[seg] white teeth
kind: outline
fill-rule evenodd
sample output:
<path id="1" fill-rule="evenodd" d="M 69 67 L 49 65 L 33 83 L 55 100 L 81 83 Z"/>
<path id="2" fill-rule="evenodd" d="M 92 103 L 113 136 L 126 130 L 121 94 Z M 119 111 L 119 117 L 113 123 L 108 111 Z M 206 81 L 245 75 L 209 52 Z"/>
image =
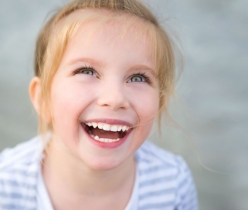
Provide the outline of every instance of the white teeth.
<path id="1" fill-rule="evenodd" d="M 120 138 L 116 139 L 110 139 L 104 138 L 100 138 L 97 136 L 91 135 L 92 138 L 96 140 L 101 142 L 108 143 L 116 142 L 120 140 Z"/>
<path id="2" fill-rule="evenodd" d="M 102 129 L 106 131 L 110 131 L 111 126 L 108 124 L 103 124 L 103 128 Z"/>
<path id="3" fill-rule="evenodd" d="M 121 140 L 119 138 L 117 139 L 110 139 L 104 138 L 100 138 L 99 141 L 101 142 L 110 143 L 115 142 Z"/>
<path id="4" fill-rule="evenodd" d="M 100 140 L 101 139 L 97 136 L 94 136 L 95 141 L 96 140 Z"/>
<path id="5" fill-rule="evenodd" d="M 130 127 L 123 125 L 112 125 L 104 123 L 90 122 L 91 123 L 86 123 L 87 126 L 89 126 L 100 129 L 107 131 L 117 132 L 117 131 L 119 132 L 120 131 L 124 132 L 130 129 L 128 128 Z M 91 131 L 90 129 L 89 131 L 89 135 L 94 139 L 97 141 L 108 143 L 116 142 L 120 140 L 120 138 L 115 139 L 101 138 L 98 136 L 94 136 Z"/>
<path id="6" fill-rule="evenodd" d="M 118 129 L 116 125 L 112 125 L 114 126 L 111 126 L 111 131 L 116 132 Z"/>
<path id="7" fill-rule="evenodd" d="M 92 125 L 95 129 L 97 127 L 97 123 L 94 123 L 93 121 Z"/>
<path id="8" fill-rule="evenodd" d="M 95 128 L 104 129 L 102 130 L 115 132 L 119 131 L 117 132 L 121 131 L 125 132 L 125 131 L 129 130 L 129 127 L 124 125 L 112 125 L 104 123 L 99 123 L 94 122 L 90 123 L 85 123 L 89 126 L 93 126 Z"/>
<path id="9" fill-rule="evenodd" d="M 103 124 L 102 123 L 98 123 L 97 125 L 99 129 L 103 129 Z"/>

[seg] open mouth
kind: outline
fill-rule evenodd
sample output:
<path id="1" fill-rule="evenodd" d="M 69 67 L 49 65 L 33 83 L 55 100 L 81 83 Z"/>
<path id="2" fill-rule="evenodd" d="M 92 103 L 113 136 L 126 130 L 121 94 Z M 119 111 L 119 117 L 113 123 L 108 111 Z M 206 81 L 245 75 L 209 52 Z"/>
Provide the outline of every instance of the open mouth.
<path id="1" fill-rule="evenodd" d="M 102 123 L 93 122 L 89 123 L 84 123 L 84 127 L 86 132 L 94 139 L 97 141 L 106 143 L 110 143 L 117 142 L 124 138 L 131 130 L 128 126 L 124 125 L 113 125 L 105 123 Z"/>

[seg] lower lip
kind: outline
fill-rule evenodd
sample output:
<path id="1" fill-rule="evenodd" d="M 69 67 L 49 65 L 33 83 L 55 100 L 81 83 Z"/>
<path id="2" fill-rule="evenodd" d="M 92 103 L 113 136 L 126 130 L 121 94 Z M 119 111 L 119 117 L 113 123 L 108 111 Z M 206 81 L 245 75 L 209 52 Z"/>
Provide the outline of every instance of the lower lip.
<path id="1" fill-rule="evenodd" d="M 127 139 L 129 135 L 132 130 L 131 129 L 126 133 L 125 137 L 124 137 L 118 141 L 114 142 L 110 142 L 106 143 L 107 142 L 101 142 L 94 139 L 88 134 L 85 128 L 85 127 L 84 123 L 82 126 L 84 131 L 92 143 L 97 146 L 102 148 L 106 148 L 110 149 L 112 148 L 116 148 L 122 145 Z"/>

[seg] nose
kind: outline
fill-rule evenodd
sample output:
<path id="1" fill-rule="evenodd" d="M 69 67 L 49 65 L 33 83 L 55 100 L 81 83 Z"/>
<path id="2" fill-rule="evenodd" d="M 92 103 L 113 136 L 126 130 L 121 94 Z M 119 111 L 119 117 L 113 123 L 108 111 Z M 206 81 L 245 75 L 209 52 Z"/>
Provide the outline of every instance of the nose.
<path id="1" fill-rule="evenodd" d="M 124 110 L 129 108 L 130 105 L 124 85 L 122 85 L 119 81 L 119 83 L 115 81 L 116 82 L 111 81 L 113 82 L 105 82 L 108 84 L 102 84 L 100 88 L 98 97 L 97 102 L 98 105 L 101 106 L 107 107 L 113 110 L 117 110 L 120 109 Z"/>

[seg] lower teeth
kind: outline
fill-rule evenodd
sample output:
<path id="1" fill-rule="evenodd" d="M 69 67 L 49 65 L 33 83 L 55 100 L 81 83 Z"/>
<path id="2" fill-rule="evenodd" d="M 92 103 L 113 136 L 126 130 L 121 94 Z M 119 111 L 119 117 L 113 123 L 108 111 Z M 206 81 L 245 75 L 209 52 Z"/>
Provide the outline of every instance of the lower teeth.
<path id="1" fill-rule="evenodd" d="M 97 136 L 91 135 L 92 138 L 96 140 L 101 142 L 110 143 L 115 142 L 120 140 L 120 138 L 114 139 L 100 138 Z"/>

